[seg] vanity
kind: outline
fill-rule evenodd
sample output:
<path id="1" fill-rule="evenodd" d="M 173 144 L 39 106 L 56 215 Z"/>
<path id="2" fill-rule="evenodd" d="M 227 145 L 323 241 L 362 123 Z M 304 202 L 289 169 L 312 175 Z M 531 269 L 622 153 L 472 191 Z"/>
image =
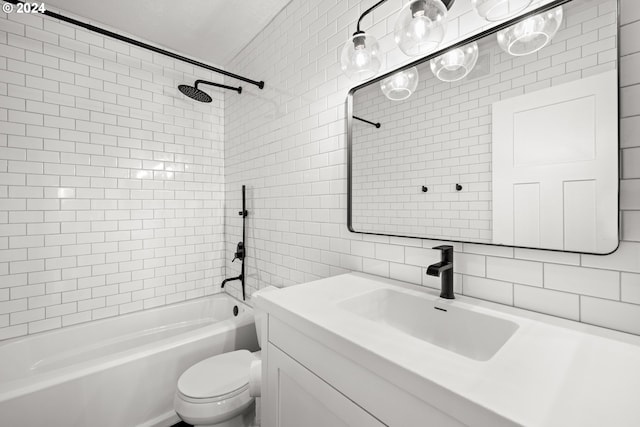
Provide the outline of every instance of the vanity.
<path id="1" fill-rule="evenodd" d="M 360 273 L 349 273 L 267 293 L 255 300 L 255 306 L 266 313 L 268 325 L 263 331 L 263 380 L 262 425 L 266 427 L 387 426 L 581 426 L 636 426 L 640 424 L 640 409 L 637 393 L 640 388 L 640 337 L 461 296 L 453 300 L 440 299 L 436 291 L 398 281 Z"/>

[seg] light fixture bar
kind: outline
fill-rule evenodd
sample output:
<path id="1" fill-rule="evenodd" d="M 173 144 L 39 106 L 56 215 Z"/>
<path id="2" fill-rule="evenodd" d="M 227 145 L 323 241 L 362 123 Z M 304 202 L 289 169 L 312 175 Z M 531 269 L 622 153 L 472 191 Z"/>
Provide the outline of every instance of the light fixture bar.
<path id="1" fill-rule="evenodd" d="M 360 16 L 357 22 L 357 29 L 356 33 L 357 33 L 361 32 L 360 27 L 361 22 L 364 17 L 382 4 L 386 2 L 388 0 L 381 0 L 363 12 Z M 450 10 L 455 0 L 441 0 L 447 9 L 448 10 Z"/>
<path id="2" fill-rule="evenodd" d="M 387 1 L 388 0 L 381 0 L 363 12 L 360 16 L 357 22 L 357 29 L 356 33 L 360 33 L 361 32 L 360 27 L 361 20 L 368 14 L 378 7 L 379 6 Z"/>
<path id="3" fill-rule="evenodd" d="M 449 10 L 450 10 L 453 5 L 455 1 L 456 0 L 441 0 L 443 4 L 444 4 L 448 11 Z"/>
<path id="4" fill-rule="evenodd" d="M 78 26 L 97 33 L 106 36 L 164 55 L 217 73 L 255 85 L 260 89 L 264 89 L 264 81 L 256 81 L 203 63 L 183 56 L 131 38 L 105 29 L 100 27 L 65 16 L 51 11 L 47 10 L 41 14 Z M 16 5 L 23 2 L 19 0 L 4 0 L 8 3 Z"/>

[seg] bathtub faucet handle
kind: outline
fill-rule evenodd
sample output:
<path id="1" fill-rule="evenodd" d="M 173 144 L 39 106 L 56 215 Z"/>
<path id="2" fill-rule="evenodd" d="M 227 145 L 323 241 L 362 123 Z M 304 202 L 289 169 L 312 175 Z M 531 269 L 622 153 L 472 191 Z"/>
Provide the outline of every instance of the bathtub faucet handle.
<path id="1" fill-rule="evenodd" d="M 243 260 L 245 256 L 244 242 L 239 242 L 237 245 L 236 251 L 232 260 L 233 263 L 236 259 L 238 259 Z"/>

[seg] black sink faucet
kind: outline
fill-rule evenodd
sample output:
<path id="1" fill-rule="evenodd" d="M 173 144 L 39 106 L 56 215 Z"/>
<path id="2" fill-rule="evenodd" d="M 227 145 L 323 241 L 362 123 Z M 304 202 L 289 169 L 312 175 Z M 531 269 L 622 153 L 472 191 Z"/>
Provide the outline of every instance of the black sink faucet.
<path id="1" fill-rule="evenodd" d="M 426 274 L 436 277 L 441 276 L 441 292 L 440 297 L 447 299 L 454 299 L 453 280 L 453 246 L 447 245 L 432 247 L 432 249 L 441 250 L 441 262 L 428 266 Z"/>

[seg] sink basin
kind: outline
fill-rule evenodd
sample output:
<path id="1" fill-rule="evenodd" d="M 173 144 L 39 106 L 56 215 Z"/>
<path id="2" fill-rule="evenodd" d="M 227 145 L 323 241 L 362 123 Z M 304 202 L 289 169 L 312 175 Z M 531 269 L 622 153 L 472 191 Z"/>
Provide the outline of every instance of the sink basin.
<path id="1" fill-rule="evenodd" d="M 486 361 L 492 358 L 501 347 L 505 344 L 518 328 L 517 323 L 467 309 L 439 302 L 436 298 L 417 296 L 391 289 L 378 289 L 336 303 L 341 308 L 359 316 L 378 323 L 387 325 L 401 332 L 471 359 L 479 361 Z"/>

